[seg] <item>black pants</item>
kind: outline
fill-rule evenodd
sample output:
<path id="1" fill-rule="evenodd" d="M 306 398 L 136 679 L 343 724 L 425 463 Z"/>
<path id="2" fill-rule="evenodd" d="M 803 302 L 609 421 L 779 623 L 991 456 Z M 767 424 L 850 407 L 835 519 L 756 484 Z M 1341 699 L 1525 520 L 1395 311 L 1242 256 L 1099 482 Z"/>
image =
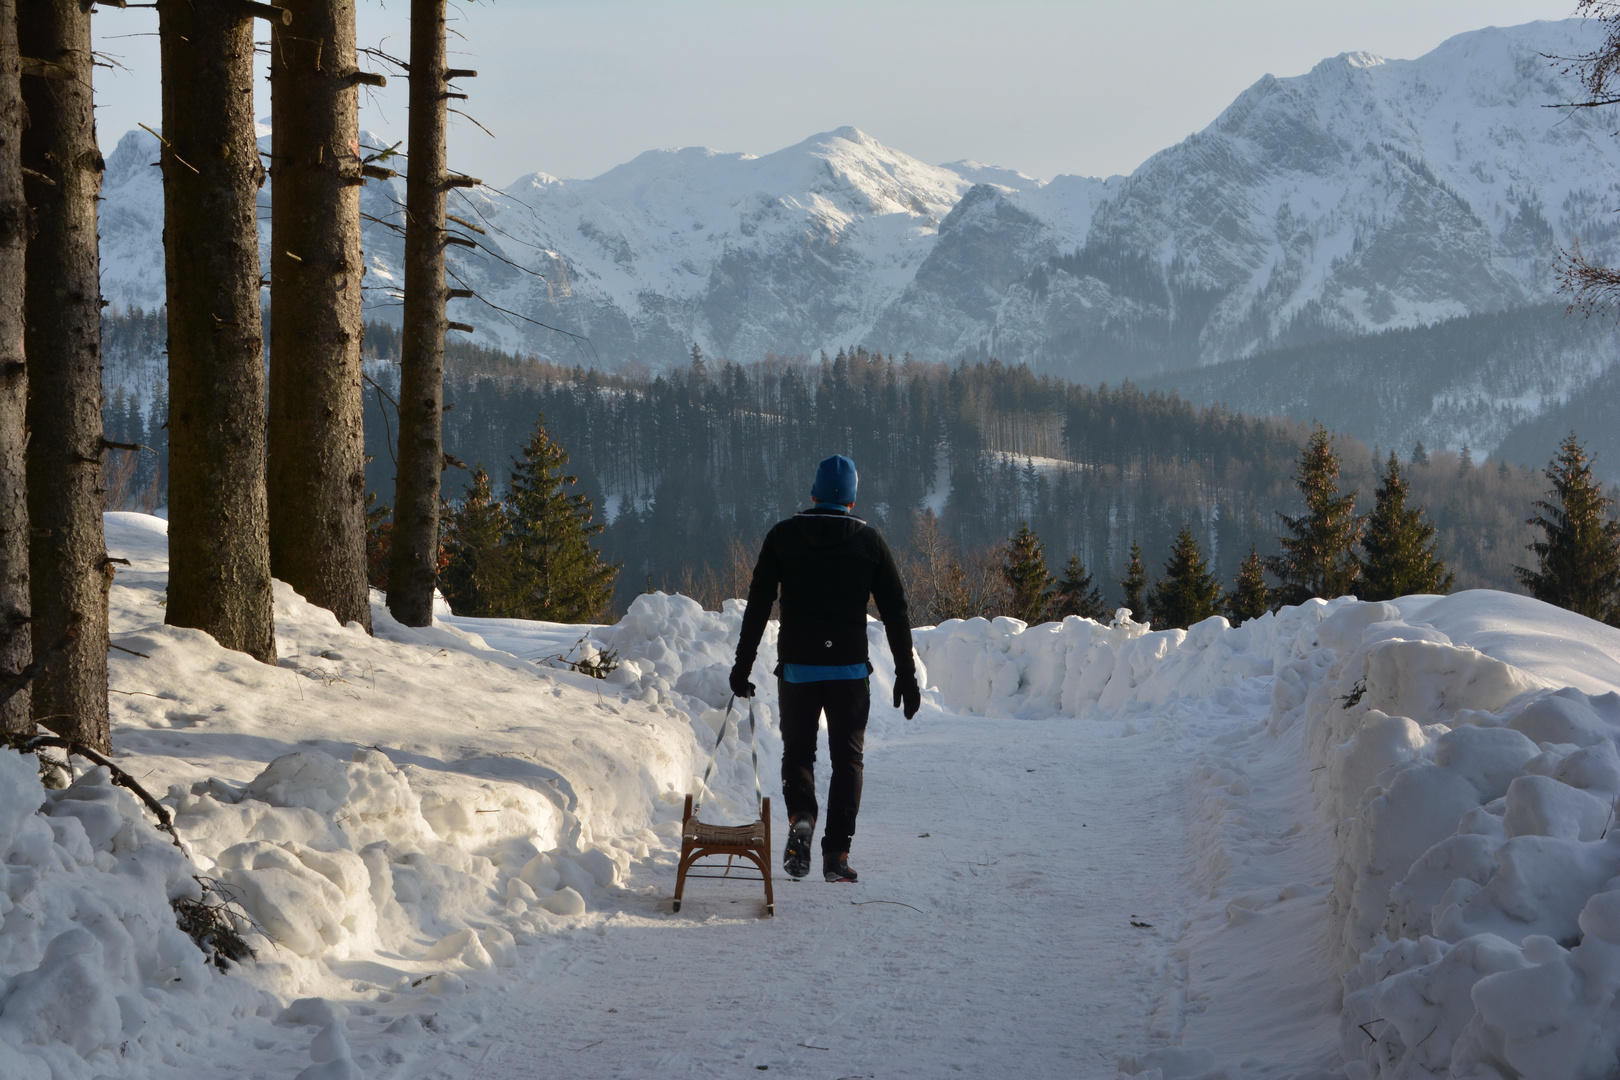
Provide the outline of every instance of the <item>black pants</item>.
<path id="1" fill-rule="evenodd" d="M 779 679 L 780 723 L 783 742 L 782 785 L 789 818 L 818 816 L 814 770 L 817 748 L 819 716 L 826 711 L 832 772 L 828 795 L 828 811 L 822 841 L 823 856 L 849 852 L 862 792 L 864 739 L 871 702 L 867 678 L 794 683 Z"/>

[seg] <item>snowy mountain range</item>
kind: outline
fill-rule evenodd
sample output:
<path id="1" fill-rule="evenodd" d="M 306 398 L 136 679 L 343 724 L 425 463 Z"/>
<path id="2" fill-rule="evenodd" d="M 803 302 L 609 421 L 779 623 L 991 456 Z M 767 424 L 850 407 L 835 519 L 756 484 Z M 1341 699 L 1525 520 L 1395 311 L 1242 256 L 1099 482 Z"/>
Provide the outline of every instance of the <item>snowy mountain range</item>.
<path id="1" fill-rule="evenodd" d="M 697 341 L 707 354 L 747 360 L 854 344 L 936 360 L 992 355 L 1085 382 L 1147 376 L 1299 346 L 1541 304 L 1554 297 L 1553 256 L 1574 238 L 1599 259 L 1620 260 L 1620 143 L 1606 111 L 1548 109 L 1579 90 L 1551 59 L 1591 47 L 1593 27 L 1576 19 L 1460 34 L 1415 61 L 1346 52 L 1295 78 L 1260 78 L 1203 131 L 1152 157 L 1128 177 L 1039 179 L 972 161 L 930 166 L 847 126 L 762 157 L 696 148 L 650 151 L 594 179 L 565 180 L 534 172 L 502 190 L 484 186 L 452 197 L 452 212 L 487 227 L 486 252 L 454 250 L 455 273 L 508 315 L 473 300 L 457 301 L 451 317 L 474 324 L 485 341 L 572 363 L 589 354 L 537 322 L 583 335 L 602 362 L 680 363 Z M 103 293 L 119 307 L 161 305 L 161 197 L 152 135 L 131 132 L 109 158 L 103 212 Z M 366 225 L 370 299 L 379 318 L 392 315 L 390 290 L 400 282 L 401 239 L 382 224 Z M 402 183 L 370 184 L 365 212 L 397 221 Z"/>

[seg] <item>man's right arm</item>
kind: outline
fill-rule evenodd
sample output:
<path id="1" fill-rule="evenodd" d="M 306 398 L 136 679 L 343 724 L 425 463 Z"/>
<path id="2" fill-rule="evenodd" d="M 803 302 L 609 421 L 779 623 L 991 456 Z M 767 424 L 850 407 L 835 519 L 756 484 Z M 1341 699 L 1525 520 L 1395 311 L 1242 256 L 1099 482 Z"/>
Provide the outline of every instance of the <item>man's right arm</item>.
<path id="1" fill-rule="evenodd" d="M 754 663 L 760 642 L 776 599 L 781 577 L 780 559 L 772 535 L 767 534 L 752 576 L 738 646 L 736 667 L 746 678 Z"/>

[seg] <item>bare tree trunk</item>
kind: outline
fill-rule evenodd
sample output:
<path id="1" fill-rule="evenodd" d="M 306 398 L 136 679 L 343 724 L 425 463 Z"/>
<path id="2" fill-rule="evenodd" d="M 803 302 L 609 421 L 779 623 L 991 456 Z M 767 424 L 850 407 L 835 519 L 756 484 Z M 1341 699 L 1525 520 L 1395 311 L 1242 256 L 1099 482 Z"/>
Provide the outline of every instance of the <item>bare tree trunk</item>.
<path id="1" fill-rule="evenodd" d="M 25 456 L 27 444 L 26 410 L 27 382 L 24 341 L 24 301 L 26 248 L 32 225 L 23 190 L 21 163 L 22 108 L 15 0 L 0 0 L 0 682 L 11 682 L 32 658 L 30 619 L 29 534 Z M 0 707 L 0 731 L 31 731 L 30 691 L 24 689 Z"/>
<path id="2" fill-rule="evenodd" d="M 444 335 L 447 330 L 445 268 L 446 206 L 446 0 L 412 0 L 408 134 L 409 166 L 406 189 L 405 285 L 399 406 L 399 442 L 388 593 L 388 607 L 395 618 L 407 626 L 430 626 L 438 560 L 440 481 L 443 464 L 442 423 Z"/>
<path id="3" fill-rule="evenodd" d="M 101 467 L 104 435 L 101 410 L 99 250 L 97 232 L 97 204 L 104 165 L 96 140 L 92 94 L 91 15 L 77 0 L 26 0 L 18 12 L 19 47 L 31 64 L 22 84 L 28 120 L 22 141 L 22 163 L 29 171 L 25 190 L 38 228 L 27 249 L 26 340 L 29 387 L 29 513 L 33 536 L 30 570 L 35 651 L 40 654 L 73 629 L 78 637 L 33 683 L 32 717 L 64 735 L 97 749 L 110 750 L 107 679 L 108 595 L 112 574 L 103 531 Z"/>
<path id="4" fill-rule="evenodd" d="M 358 622 L 370 631 L 371 619 L 365 557 L 361 355 L 362 331 L 359 190 L 363 182 L 359 153 L 354 0 L 284 0 L 296 29 L 273 28 L 271 52 L 272 122 L 272 291 L 269 396 L 268 493 L 271 571 L 316 605 L 330 609 L 342 624 Z"/>
<path id="5" fill-rule="evenodd" d="M 252 14 L 264 6 L 191 0 L 158 0 L 163 96 L 164 236 L 168 314 L 170 570 L 166 622 L 207 631 L 222 645 L 273 663 L 275 652 L 265 476 L 265 388 L 255 196 L 266 176 L 257 151 L 253 110 Z"/>

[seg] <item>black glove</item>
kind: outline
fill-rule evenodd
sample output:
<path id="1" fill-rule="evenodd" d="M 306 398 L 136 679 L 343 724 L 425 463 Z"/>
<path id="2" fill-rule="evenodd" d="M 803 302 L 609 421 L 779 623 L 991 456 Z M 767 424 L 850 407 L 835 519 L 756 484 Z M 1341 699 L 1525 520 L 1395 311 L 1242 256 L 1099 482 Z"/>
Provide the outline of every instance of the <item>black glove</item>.
<path id="1" fill-rule="evenodd" d="M 915 716 L 919 709 L 921 692 L 915 673 L 898 674 L 895 680 L 893 702 L 895 707 L 899 708 L 904 704 L 904 716 L 909 719 Z"/>
<path id="2" fill-rule="evenodd" d="M 730 672 L 729 683 L 732 693 L 738 697 L 749 698 L 754 696 L 756 688 L 748 677 L 751 672 L 752 664 L 744 664 L 740 659 Z"/>

